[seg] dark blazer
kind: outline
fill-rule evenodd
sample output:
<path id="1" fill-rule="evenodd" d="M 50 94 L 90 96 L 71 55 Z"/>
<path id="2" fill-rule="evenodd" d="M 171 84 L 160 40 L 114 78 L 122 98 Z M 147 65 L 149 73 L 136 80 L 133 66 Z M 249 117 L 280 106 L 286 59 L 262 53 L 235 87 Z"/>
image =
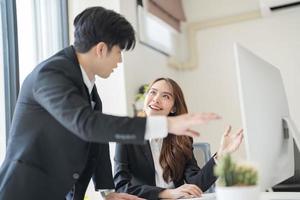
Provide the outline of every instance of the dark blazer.
<path id="1" fill-rule="evenodd" d="M 117 192 L 124 192 L 148 199 L 158 199 L 158 193 L 165 188 L 156 187 L 155 178 L 155 170 L 154 163 L 150 146 L 148 141 L 147 144 L 141 145 L 131 145 L 117 144 L 115 154 L 115 162 L 114 181 Z M 176 180 L 174 183 L 175 187 L 179 187 L 185 183 L 194 184 L 200 187 L 202 191 L 206 191 L 216 180 L 216 178 L 213 174 L 213 168 L 215 163 L 213 158 L 208 161 L 202 169 L 199 168 L 195 159 L 194 154 L 192 159 L 187 162 L 185 166 L 185 170 L 183 175 L 181 179 L 177 182 Z"/>
<path id="2" fill-rule="evenodd" d="M 35 200 L 39 199 L 48 200 L 55 200 L 64 199 L 66 194 L 70 191 L 75 183 L 82 178 L 84 183 L 89 181 L 93 174 L 97 189 L 113 188 L 113 184 L 109 154 L 108 141 L 135 143 L 143 143 L 146 119 L 140 118 L 117 117 L 103 114 L 101 110 L 101 101 L 95 88 L 97 110 L 92 110 L 90 102 L 90 96 L 83 81 L 79 64 L 74 50 L 72 46 L 64 49 L 40 64 L 31 72 L 24 82 L 17 101 L 8 143 L 6 156 L 0 170 L 0 199 L 7 200 Z M 92 150 L 94 155 L 87 161 Z M 92 170 L 85 169 L 92 166 Z M 91 166 L 86 166 L 88 161 Z M 82 172 L 90 172 L 85 174 Z"/>

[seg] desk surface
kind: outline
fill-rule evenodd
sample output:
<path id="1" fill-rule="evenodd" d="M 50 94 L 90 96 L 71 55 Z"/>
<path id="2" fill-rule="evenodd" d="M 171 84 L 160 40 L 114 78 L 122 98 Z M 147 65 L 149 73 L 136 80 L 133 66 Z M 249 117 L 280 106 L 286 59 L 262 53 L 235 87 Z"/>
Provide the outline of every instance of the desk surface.
<path id="1" fill-rule="evenodd" d="M 261 200 L 300 200 L 300 192 L 265 192 L 261 194 Z"/>
<path id="2" fill-rule="evenodd" d="M 207 193 L 203 194 L 203 196 L 198 198 L 191 198 L 189 199 L 187 198 L 181 200 L 216 200 L 216 196 L 215 193 Z"/>
<path id="3" fill-rule="evenodd" d="M 261 196 L 260 200 L 300 200 L 300 192 L 263 192 L 261 195 Z M 204 194 L 204 196 L 200 198 L 183 199 L 186 200 L 216 200 L 215 194 L 213 193 L 209 194 L 208 192 L 208 194 Z"/>

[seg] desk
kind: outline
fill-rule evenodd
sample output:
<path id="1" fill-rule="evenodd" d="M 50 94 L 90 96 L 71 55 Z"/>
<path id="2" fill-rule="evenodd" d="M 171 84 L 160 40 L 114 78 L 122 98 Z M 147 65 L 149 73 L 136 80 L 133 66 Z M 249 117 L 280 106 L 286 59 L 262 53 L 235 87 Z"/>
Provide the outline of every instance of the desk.
<path id="1" fill-rule="evenodd" d="M 300 192 L 265 192 L 261 194 L 261 199 L 259 200 L 300 200 Z"/>
<path id="2" fill-rule="evenodd" d="M 261 196 L 260 200 L 300 200 L 300 192 L 263 192 L 262 194 L 261 192 Z M 206 195 L 202 198 L 198 198 L 184 199 L 185 200 L 216 200 L 215 195 L 216 194 L 204 194 Z"/>

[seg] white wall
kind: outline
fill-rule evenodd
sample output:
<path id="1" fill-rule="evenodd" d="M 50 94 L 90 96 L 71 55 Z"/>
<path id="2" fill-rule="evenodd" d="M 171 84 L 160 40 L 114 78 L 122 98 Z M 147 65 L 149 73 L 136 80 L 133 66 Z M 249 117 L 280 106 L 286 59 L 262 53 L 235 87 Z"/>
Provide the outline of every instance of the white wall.
<path id="1" fill-rule="evenodd" d="M 103 107 L 103 112 L 105 113 L 117 115 L 127 115 L 127 109 L 125 88 L 124 79 L 124 68 L 121 64 L 113 73 L 109 78 L 104 80 L 100 78 L 96 77 L 96 83 L 99 95 L 101 96 Z M 69 16 L 69 20 L 70 24 L 69 24 L 71 43 L 72 44 L 74 39 L 73 36 L 74 27 L 73 26 L 73 21 L 76 15 L 88 7 L 95 6 L 102 6 L 108 9 L 111 9 L 117 12 L 119 12 L 120 7 L 119 0 L 107 0 L 103 1 L 92 0 L 84 1 L 76 0 L 72 0 L 69 4 L 69 9 L 70 13 Z"/>
<path id="2" fill-rule="evenodd" d="M 236 129 L 241 126 L 240 112 L 236 80 L 236 76 L 233 49 L 233 44 L 236 40 L 254 52 L 261 57 L 279 68 L 282 72 L 288 98 L 291 114 L 299 130 L 300 127 L 300 95 L 299 91 L 300 85 L 300 79 L 298 78 L 300 74 L 300 42 L 299 38 L 300 32 L 300 8 L 288 10 L 275 14 L 270 17 L 224 26 L 199 31 L 197 35 L 198 47 L 199 65 L 196 70 L 185 72 L 181 74 L 181 84 L 186 95 L 190 110 L 195 111 L 214 111 L 219 113 L 223 116 L 224 120 L 198 129 L 203 133 L 201 138 L 206 140 L 212 143 L 213 152 L 217 150 L 223 127 L 227 124 L 232 124 L 234 129 Z M 244 156 L 244 152 L 240 151 L 238 156 Z"/>
<path id="3" fill-rule="evenodd" d="M 136 47 L 133 51 L 125 52 L 123 58 L 125 74 L 125 82 L 127 99 L 127 106 L 128 114 L 131 115 L 133 114 L 133 110 L 132 105 L 134 101 L 134 97 L 138 89 L 142 84 L 147 83 L 159 77 L 170 77 L 178 80 L 179 75 L 178 71 L 168 67 L 167 64 L 167 57 L 164 55 L 148 47 L 141 44 L 137 41 Z M 136 4 L 136 0 L 127 0 L 125 1 L 120 1 L 120 13 L 126 17 L 131 23 L 137 32 Z"/>
<path id="4" fill-rule="evenodd" d="M 230 16 L 238 14 L 245 13 L 257 10 L 259 9 L 259 0 L 221 0 L 223 1 L 217 0 L 208 0 L 204 1 L 194 0 L 185 0 L 183 1 L 183 5 L 185 10 L 185 14 L 189 22 L 194 21 L 194 22 L 213 19 L 215 18 L 219 18 L 223 16 Z"/>

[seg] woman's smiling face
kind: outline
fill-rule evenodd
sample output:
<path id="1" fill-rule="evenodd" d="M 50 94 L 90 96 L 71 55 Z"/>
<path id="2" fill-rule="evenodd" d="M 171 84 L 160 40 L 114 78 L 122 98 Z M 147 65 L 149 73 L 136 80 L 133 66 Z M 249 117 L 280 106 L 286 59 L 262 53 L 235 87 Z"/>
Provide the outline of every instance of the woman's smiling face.
<path id="1" fill-rule="evenodd" d="M 144 110 L 147 116 L 156 115 L 165 115 L 165 116 L 169 115 L 169 114 L 173 108 L 174 104 L 174 98 L 173 89 L 171 85 L 167 82 L 164 80 L 159 80 L 153 84 L 146 95 L 146 97 L 144 103 Z"/>

